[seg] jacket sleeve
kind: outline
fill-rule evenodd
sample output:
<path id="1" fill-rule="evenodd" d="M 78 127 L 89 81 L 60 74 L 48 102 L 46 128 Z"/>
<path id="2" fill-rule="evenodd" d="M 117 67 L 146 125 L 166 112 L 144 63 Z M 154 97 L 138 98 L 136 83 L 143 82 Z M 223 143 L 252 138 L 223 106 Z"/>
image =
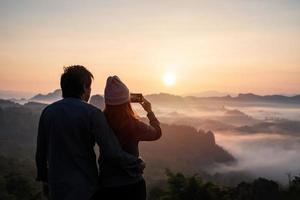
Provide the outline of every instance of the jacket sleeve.
<path id="1" fill-rule="evenodd" d="M 139 162 L 138 158 L 134 156 L 123 151 L 119 143 L 119 142 L 111 128 L 109 126 L 104 115 L 100 110 L 96 110 L 93 114 L 92 119 L 92 133 L 94 136 L 96 141 L 100 148 L 100 153 L 103 159 L 108 160 L 113 164 L 120 166 L 124 169 L 134 169 L 139 168 Z"/>
<path id="2" fill-rule="evenodd" d="M 44 122 L 44 110 L 40 118 L 38 128 L 37 142 L 35 160 L 36 158 L 36 163 L 37 175 L 36 180 L 39 181 L 48 182 L 48 174 L 47 155 L 47 134 Z"/>
<path id="3" fill-rule="evenodd" d="M 158 140 L 162 135 L 162 134 L 159 121 L 158 120 L 155 116 L 153 112 L 149 112 L 147 115 L 148 118 L 150 122 L 150 125 L 148 125 L 144 123 L 139 121 L 136 125 L 136 139 L 140 141 L 151 141 Z"/>

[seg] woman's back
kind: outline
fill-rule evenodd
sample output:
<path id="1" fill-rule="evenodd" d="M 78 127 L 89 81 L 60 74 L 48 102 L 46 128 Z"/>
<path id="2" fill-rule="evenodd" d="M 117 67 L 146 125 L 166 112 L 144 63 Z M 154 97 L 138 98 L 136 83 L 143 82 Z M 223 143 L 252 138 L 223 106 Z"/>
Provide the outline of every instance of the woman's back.
<path id="1" fill-rule="evenodd" d="M 151 141 L 159 139 L 161 136 L 161 131 L 159 123 L 152 111 L 147 115 L 150 121 L 150 126 L 139 120 L 134 114 L 131 107 L 130 103 L 126 103 L 121 105 L 116 106 L 112 106 L 106 105 L 104 112 L 108 122 L 110 126 L 114 131 L 124 151 L 129 153 L 138 157 L 139 155 L 139 150 L 138 146 L 140 141 Z"/>
<path id="2" fill-rule="evenodd" d="M 138 147 L 139 141 L 151 141 L 159 139 L 161 136 L 161 131 L 159 123 L 151 109 L 151 104 L 141 96 L 142 98 L 140 103 L 146 112 L 150 122 L 150 126 L 138 120 L 132 109 L 130 102 L 132 102 L 128 87 L 116 76 L 112 77 L 108 77 L 105 89 L 105 108 L 104 113 L 108 122 L 118 139 L 123 150 L 135 156 L 139 157 L 139 149 Z M 144 169 L 136 169 L 131 174 L 118 170 L 110 160 L 104 160 L 100 157 L 100 180 L 106 184 L 103 188 L 104 193 L 107 193 L 110 199 L 121 199 L 142 200 L 146 200 L 146 185 L 142 174 Z"/>

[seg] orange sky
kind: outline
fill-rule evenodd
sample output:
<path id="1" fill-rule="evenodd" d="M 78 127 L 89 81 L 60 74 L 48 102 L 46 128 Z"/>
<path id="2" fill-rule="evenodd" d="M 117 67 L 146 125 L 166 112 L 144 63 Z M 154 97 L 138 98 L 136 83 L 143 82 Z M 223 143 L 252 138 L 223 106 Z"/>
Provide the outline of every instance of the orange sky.
<path id="1" fill-rule="evenodd" d="M 67 1 L 63 2 L 59 1 L 43 2 L 33 0 L 21 2 L 15 1 L 0 2 L 0 90 L 10 90 L 40 92 L 49 92 L 59 87 L 59 77 L 62 72 L 62 67 L 67 65 L 78 64 L 84 65 L 94 73 L 95 79 L 93 86 L 94 93 L 102 93 L 106 77 L 115 74 L 119 75 L 128 85 L 132 91 L 147 93 L 164 92 L 179 94 L 195 93 L 208 90 L 213 90 L 231 92 L 254 92 L 259 94 L 282 93 L 300 93 L 300 3 L 294 0 L 280 1 L 247 1 L 229 0 L 225 2 L 200 0 L 176 1 L 128 1 L 124 0 L 104 2 L 98 1 Z M 172 86 L 166 86 L 162 80 L 165 73 L 173 73 L 176 77 L 176 83 Z"/>

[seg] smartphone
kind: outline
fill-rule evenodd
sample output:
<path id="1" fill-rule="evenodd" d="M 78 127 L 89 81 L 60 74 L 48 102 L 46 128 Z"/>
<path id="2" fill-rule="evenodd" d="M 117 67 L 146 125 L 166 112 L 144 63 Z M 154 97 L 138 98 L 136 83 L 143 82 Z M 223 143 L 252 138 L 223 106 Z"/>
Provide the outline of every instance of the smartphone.
<path id="1" fill-rule="evenodd" d="M 143 95 L 140 93 L 131 93 L 130 96 L 130 100 L 132 103 L 136 103 L 143 102 Z"/>

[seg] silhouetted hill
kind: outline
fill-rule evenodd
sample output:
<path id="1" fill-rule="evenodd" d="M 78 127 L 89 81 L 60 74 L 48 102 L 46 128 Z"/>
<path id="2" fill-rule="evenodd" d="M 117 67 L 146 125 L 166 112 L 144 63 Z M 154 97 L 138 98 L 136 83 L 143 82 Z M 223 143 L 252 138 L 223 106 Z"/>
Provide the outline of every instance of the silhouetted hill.
<path id="1" fill-rule="evenodd" d="M 6 100 L 0 99 L 0 108 L 15 107 L 21 107 L 21 105 L 12 101 L 8 100 Z"/>
<path id="2" fill-rule="evenodd" d="M 217 117 L 218 121 L 232 125 L 237 125 L 235 126 L 244 125 L 252 125 L 260 122 L 259 120 L 255 119 L 252 117 L 244 113 L 239 110 L 235 109 L 233 110 L 229 110 L 227 109 L 224 113 L 224 115 L 219 117 Z"/>
<path id="3" fill-rule="evenodd" d="M 93 95 L 90 99 L 89 103 L 93 105 L 101 110 L 103 110 L 105 106 L 104 97 L 100 95 Z"/>
<path id="4" fill-rule="evenodd" d="M 198 115 L 200 116 L 187 116 L 183 114 L 181 114 L 177 112 L 173 112 L 160 116 L 159 116 L 161 121 L 169 124 L 186 125 L 192 126 L 196 128 L 201 128 L 205 130 L 221 131 L 224 130 L 233 130 L 237 127 L 241 126 L 252 125 L 262 122 L 262 121 L 254 118 L 240 111 L 241 110 L 233 109 L 234 110 L 223 108 L 223 110 L 219 110 L 219 112 L 214 115 L 207 115 L 201 116 L 201 114 Z"/>
<path id="5" fill-rule="evenodd" d="M 276 120 L 278 121 L 270 122 L 264 122 L 256 124 L 252 126 L 242 126 L 235 129 L 236 130 L 240 132 L 249 133 L 269 133 L 286 134 L 291 135 L 300 136 L 300 121 L 282 120 Z"/>
<path id="6" fill-rule="evenodd" d="M 179 170 L 188 173 L 195 173 L 200 170 L 204 170 L 210 168 L 213 164 L 220 163 L 232 163 L 236 160 L 231 154 L 215 143 L 215 135 L 210 131 L 205 132 L 201 130 L 197 131 L 195 128 L 183 125 L 173 125 L 161 124 L 163 135 L 161 139 L 157 141 L 149 143 L 144 141 L 140 146 L 141 148 L 141 154 L 146 161 L 147 165 L 145 173 L 147 179 L 155 181 L 159 180 L 163 174 L 163 169 L 168 168 L 174 170 Z"/>
<path id="7" fill-rule="evenodd" d="M 185 97 L 173 95 L 172 94 L 160 93 L 161 94 L 156 94 L 146 95 L 146 99 L 147 97 L 151 102 L 158 103 L 170 103 L 174 104 L 175 103 L 179 104 L 184 102 L 186 103 L 199 104 L 203 103 L 207 104 L 212 103 L 221 103 L 224 105 L 230 105 L 240 103 L 246 103 L 259 104 L 261 103 L 266 104 L 270 103 L 271 104 L 299 104 L 300 106 L 300 95 L 293 96 L 291 97 L 280 95 L 269 95 L 263 96 L 257 95 L 250 93 L 244 94 L 240 94 L 236 97 L 233 97 L 229 95 L 221 97 L 201 97 L 189 96 Z"/>
<path id="8" fill-rule="evenodd" d="M 169 124 L 185 125 L 194 127 L 198 129 L 199 128 L 206 130 L 218 131 L 223 130 L 232 130 L 237 127 L 215 119 L 211 119 L 195 117 L 187 117 L 180 115 L 174 115 L 174 118 L 173 116 L 169 117 L 170 116 L 164 117 L 160 117 L 160 121 Z"/>
<path id="9" fill-rule="evenodd" d="M 161 93 L 157 94 L 153 94 L 147 95 L 145 97 L 152 102 L 167 103 L 180 103 L 184 101 L 184 97 L 176 95 L 169 94 L 165 93 Z"/>
<path id="10" fill-rule="evenodd" d="M 36 102 L 29 102 L 23 105 L 25 106 L 23 107 L 28 108 L 33 111 L 39 112 L 45 108 L 48 104 Z"/>
<path id="11" fill-rule="evenodd" d="M 58 100 L 62 98 L 62 93 L 61 89 L 58 89 L 54 91 L 44 95 L 45 94 L 38 94 L 28 100 L 32 101 L 47 102 L 53 102 Z"/>
<path id="12" fill-rule="evenodd" d="M 285 96 L 281 95 L 271 95 L 261 96 L 250 93 L 246 93 L 248 94 L 239 94 L 238 97 L 232 99 L 235 99 L 239 101 L 251 101 L 256 102 L 254 101 L 263 102 L 267 102 L 284 103 L 300 103 L 300 95 L 298 95 L 290 97 Z"/>

